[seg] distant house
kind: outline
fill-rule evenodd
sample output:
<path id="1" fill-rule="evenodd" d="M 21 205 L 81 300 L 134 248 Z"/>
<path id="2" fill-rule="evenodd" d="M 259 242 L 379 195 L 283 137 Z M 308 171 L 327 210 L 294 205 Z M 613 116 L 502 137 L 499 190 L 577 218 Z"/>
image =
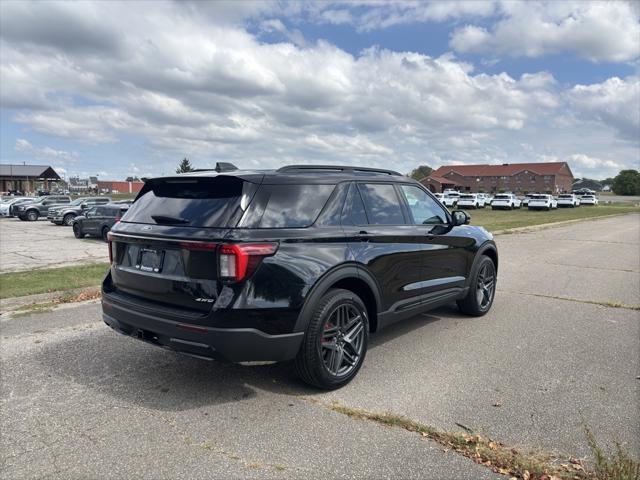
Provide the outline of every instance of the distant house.
<path id="1" fill-rule="evenodd" d="M 573 190 L 577 190 L 580 189 L 585 188 L 596 191 L 601 191 L 603 187 L 601 183 L 597 180 L 585 179 L 577 179 L 573 184 Z"/>
<path id="2" fill-rule="evenodd" d="M 433 192 L 441 192 L 448 188 L 464 191 L 495 193 L 501 191 L 510 191 L 515 193 L 534 192 L 550 192 L 555 193 L 571 191 L 574 178 L 567 162 L 548 162 L 546 163 L 510 163 L 499 165 L 480 164 L 476 165 L 458 165 L 442 166 L 420 181 Z"/>
<path id="3" fill-rule="evenodd" d="M 0 164 L 0 191 L 5 192 L 16 190 L 23 192 L 35 192 L 40 189 L 45 190 L 49 190 L 52 184 L 62 179 L 51 166 L 45 165 L 26 165 Z"/>

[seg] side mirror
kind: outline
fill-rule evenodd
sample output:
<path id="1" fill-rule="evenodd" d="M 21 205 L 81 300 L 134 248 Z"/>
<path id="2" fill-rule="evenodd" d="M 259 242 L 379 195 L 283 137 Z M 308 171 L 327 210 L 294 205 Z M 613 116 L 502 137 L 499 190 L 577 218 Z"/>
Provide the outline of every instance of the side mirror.
<path id="1" fill-rule="evenodd" d="M 83 210 L 88 208 L 88 207 L 87 203 L 82 203 L 80 206 Z"/>
<path id="2" fill-rule="evenodd" d="M 460 210 L 456 210 L 452 212 L 452 225 L 455 226 L 465 225 L 470 223 L 470 221 L 471 217 L 464 211 Z"/>

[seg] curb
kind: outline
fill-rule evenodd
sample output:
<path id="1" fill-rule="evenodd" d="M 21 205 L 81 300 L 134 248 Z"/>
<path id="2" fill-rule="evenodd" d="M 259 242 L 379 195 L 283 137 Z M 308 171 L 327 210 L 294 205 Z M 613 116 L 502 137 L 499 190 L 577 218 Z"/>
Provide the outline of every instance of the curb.
<path id="1" fill-rule="evenodd" d="M 8 298 L 0 300 L 0 315 L 5 315 L 26 306 L 39 304 L 53 302 L 67 296 L 76 296 L 83 293 L 89 293 L 91 294 L 100 291 L 100 285 L 96 286 L 67 290 L 45 293 L 16 297 Z M 78 303 L 76 302 L 67 302 L 70 303 Z M 59 304 L 65 303 L 64 301 Z"/>
<path id="2" fill-rule="evenodd" d="M 615 217 L 638 214 L 638 212 L 631 212 L 627 213 L 619 213 L 593 217 L 588 217 L 541 224 L 500 230 L 489 232 L 495 235 L 499 235 L 515 233 L 527 233 L 554 227 L 589 221 L 597 221 L 597 220 Z"/>

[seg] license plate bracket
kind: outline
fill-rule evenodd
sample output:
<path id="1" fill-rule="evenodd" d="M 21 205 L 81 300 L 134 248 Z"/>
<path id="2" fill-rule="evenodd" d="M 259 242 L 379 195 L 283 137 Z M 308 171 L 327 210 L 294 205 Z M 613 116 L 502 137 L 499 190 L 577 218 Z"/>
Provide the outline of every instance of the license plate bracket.
<path id="1" fill-rule="evenodd" d="M 136 268 L 142 271 L 149 272 L 159 273 L 162 269 L 164 258 L 165 251 L 146 248 L 142 248 L 139 252 L 137 261 Z"/>

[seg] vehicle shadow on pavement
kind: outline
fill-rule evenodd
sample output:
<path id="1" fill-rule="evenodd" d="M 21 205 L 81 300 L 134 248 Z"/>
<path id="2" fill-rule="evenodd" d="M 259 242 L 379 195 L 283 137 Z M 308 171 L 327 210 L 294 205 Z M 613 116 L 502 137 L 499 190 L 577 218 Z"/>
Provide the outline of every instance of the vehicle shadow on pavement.
<path id="1" fill-rule="evenodd" d="M 284 396 L 307 396 L 325 393 L 305 384 L 296 377 L 290 362 L 274 364 L 245 366 L 193 358 L 143 343 L 135 339 L 123 337 L 105 327 L 44 346 L 35 355 L 35 360 L 41 365 L 45 373 L 82 385 L 98 394 L 110 396 L 124 403 L 160 411 L 183 411 L 208 406 L 248 400 L 258 395 L 261 390 Z M 391 326 L 371 337 L 369 351 L 374 352 L 376 348 L 441 319 L 455 317 L 454 308 L 444 308 L 412 318 Z"/>

